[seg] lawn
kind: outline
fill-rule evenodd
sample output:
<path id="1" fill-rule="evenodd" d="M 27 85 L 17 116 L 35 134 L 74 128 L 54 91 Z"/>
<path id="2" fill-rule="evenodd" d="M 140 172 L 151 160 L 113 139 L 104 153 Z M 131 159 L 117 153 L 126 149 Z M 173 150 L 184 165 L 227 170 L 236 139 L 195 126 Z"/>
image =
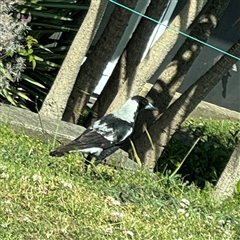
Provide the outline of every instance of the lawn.
<path id="1" fill-rule="evenodd" d="M 153 175 L 143 169 L 136 172 L 117 169 L 102 165 L 85 167 L 81 156 L 72 154 L 61 158 L 53 158 L 48 155 L 54 144 L 32 138 L 21 132 L 15 132 L 3 124 L 0 128 L 0 184 L 1 188 L 0 195 L 0 239 L 8 240 L 33 239 L 129 239 L 179 239 L 213 240 L 240 239 L 240 196 L 236 194 L 233 198 L 228 199 L 221 203 L 215 202 L 212 197 L 213 185 L 211 181 L 206 181 L 203 188 L 199 188 L 195 182 L 185 181 L 183 175 L 177 174 L 171 177 L 169 173 L 163 174 L 159 172 Z M 182 168 L 190 163 L 186 160 Z"/>

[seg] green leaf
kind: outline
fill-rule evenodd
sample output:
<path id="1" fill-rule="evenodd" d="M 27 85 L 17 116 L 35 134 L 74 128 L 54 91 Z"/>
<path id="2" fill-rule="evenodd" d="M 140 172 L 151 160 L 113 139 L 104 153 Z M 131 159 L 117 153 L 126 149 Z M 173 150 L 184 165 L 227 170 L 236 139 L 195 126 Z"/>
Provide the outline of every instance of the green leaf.
<path id="1" fill-rule="evenodd" d="M 33 71 L 35 69 L 36 65 L 36 61 L 33 57 L 32 62 Z"/>
<path id="2" fill-rule="evenodd" d="M 77 6 L 79 5 L 73 4 L 68 4 L 52 3 L 41 3 L 41 5 L 46 7 L 61 8 L 66 9 L 68 8 L 73 9 L 84 10 L 88 10 L 89 8 L 89 6 L 83 5 Z"/>
<path id="3" fill-rule="evenodd" d="M 9 50 L 8 49 L 7 55 L 11 57 L 13 57 L 14 53 L 13 51 Z"/>
<path id="4" fill-rule="evenodd" d="M 23 48 L 22 47 L 19 51 L 18 49 L 18 53 L 23 56 L 28 56 L 29 55 L 27 51 Z"/>
<path id="5" fill-rule="evenodd" d="M 59 26 L 53 24 L 37 23 L 32 22 L 31 24 L 33 25 L 45 27 L 50 28 L 63 30 L 64 32 L 64 30 L 69 31 L 76 31 L 77 33 L 78 29 L 79 28 L 73 28 L 69 27 Z"/>
<path id="6" fill-rule="evenodd" d="M 33 54 L 33 58 L 38 61 L 44 61 L 44 59 L 38 56 L 34 55 Z"/>
<path id="7" fill-rule="evenodd" d="M 37 46 L 41 49 L 42 49 L 51 53 L 53 53 L 51 50 L 40 44 L 37 44 Z"/>
<path id="8" fill-rule="evenodd" d="M 63 17 L 56 14 L 47 13 L 42 11 L 31 11 L 31 13 L 33 16 L 37 16 L 45 18 L 56 19 L 66 21 L 72 21 L 72 19 L 68 17 Z M 26 12 L 24 8 L 23 13 L 25 13 Z"/>
<path id="9" fill-rule="evenodd" d="M 240 194 L 240 179 L 237 183 L 236 188 L 238 194 Z"/>
<path id="10" fill-rule="evenodd" d="M 3 64 L 1 64 L 0 67 L 0 72 L 2 72 L 3 76 L 4 74 L 6 78 L 11 81 L 14 82 L 14 81 L 9 71 L 3 67 Z"/>
<path id="11" fill-rule="evenodd" d="M 29 55 L 33 53 L 33 49 L 31 48 L 27 50 L 27 52 Z"/>
<path id="12" fill-rule="evenodd" d="M 21 75 L 23 79 L 41 88 L 46 88 L 46 87 L 33 79 L 26 75 L 22 73 Z"/>
<path id="13" fill-rule="evenodd" d="M 32 100 L 24 93 L 20 91 L 17 91 L 16 94 L 23 99 L 30 101 Z"/>
<path id="14" fill-rule="evenodd" d="M 29 62 L 32 62 L 34 58 L 33 59 L 33 55 L 29 55 Z"/>
<path id="15" fill-rule="evenodd" d="M 61 66 L 61 65 L 54 63 L 50 61 L 44 61 L 46 64 L 52 67 L 60 68 Z"/>
<path id="16" fill-rule="evenodd" d="M 19 107 L 24 109 L 28 109 L 26 106 L 20 103 L 21 104 L 18 104 Z"/>
<path id="17" fill-rule="evenodd" d="M 8 89 L 3 89 L 2 92 L 5 97 L 9 102 L 15 106 L 16 106 L 16 102 L 14 98 L 11 96 L 7 90 Z"/>
<path id="18" fill-rule="evenodd" d="M 33 37 L 29 35 L 26 37 L 26 41 L 31 42 L 32 46 L 34 44 L 38 44 L 38 40 Z"/>

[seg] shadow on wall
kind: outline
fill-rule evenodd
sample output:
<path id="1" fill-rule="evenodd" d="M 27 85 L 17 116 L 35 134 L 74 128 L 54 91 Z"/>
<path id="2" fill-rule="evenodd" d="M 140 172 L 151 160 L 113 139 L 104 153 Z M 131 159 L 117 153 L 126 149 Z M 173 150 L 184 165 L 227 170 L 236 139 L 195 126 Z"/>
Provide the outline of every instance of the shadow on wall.
<path id="1" fill-rule="evenodd" d="M 211 91 L 204 100 L 222 107 L 228 108 L 228 109 L 240 112 L 240 63 L 238 62 L 232 66 L 232 67 L 228 72 Z M 236 23 L 236 21 L 239 17 L 240 1 L 238 0 L 232 0 L 226 11 L 221 19 L 219 24 L 213 34 L 208 43 L 222 50 L 227 51 L 240 37 L 240 22 Z M 179 90 L 179 92 L 183 92 L 194 82 L 202 75 L 211 67 L 215 64 L 222 55 L 223 54 L 218 51 L 205 46 L 194 63 L 187 75 L 182 85 Z"/>

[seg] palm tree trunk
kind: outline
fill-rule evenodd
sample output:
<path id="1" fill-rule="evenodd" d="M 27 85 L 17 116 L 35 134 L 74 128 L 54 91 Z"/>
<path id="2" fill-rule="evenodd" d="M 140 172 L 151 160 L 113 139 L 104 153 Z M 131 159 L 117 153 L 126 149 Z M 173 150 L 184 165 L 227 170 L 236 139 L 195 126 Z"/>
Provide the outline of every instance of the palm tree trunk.
<path id="1" fill-rule="evenodd" d="M 111 58 L 117 47 L 128 24 L 130 18 L 133 13 L 116 5 L 115 8 L 101 37 L 94 48 L 89 54 L 86 60 L 82 66 L 79 72 L 73 89 L 69 99 L 67 105 L 63 118 L 63 120 L 75 123 L 77 123 L 79 118 L 100 78 L 104 70 Z M 134 8 L 138 1 L 136 0 L 129 1 L 127 0 L 121 0 L 120 3 L 126 5 L 131 8 Z"/>
<path id="2" fill-rule="evenodd" d="M 220 200 L 221 201 L 228 197 L 231 197 L 234 193 L 237 185 L 240 180 L 240 141 L 239 141 L 234 150 L 220 178 L 217 183 L 213 196 L 216 200 Z"/>
<path id="3" fill-rule="evenodd" d="M 145 18 L 142 18 L 128 43 L 119 60 L 114 70 L 102 92 L 98 98 L 93 108 L 94 114 L 98 118 L 102 117 L 106 112 L 109 106 L 117 94 L 119 87 L 123 85 L 126 80 L 129 79 L 128 84 L 132 85 L 132 79 L 136 73 L 136 69 L 141 60 L 143 54 L 145 50 L 150 37 L 153 31 L 156 26 L 156 23 Z M 169 0 L 155 0 L 151 1 L 146 11 L 145 15 L 157 20 L 160 18 L 164 11 Z M 90 124 L 94 117 L 90 115 L 86 126 Z"/>
<path id="4" fill-rule="evenodd" d="M 141 159 L 145 159 L 145 164 L 149 169 L 153 170 L 159 157 L 160 157 L 165 147 L 172 136 L 174 134 L 181 124 L 212 89 L 227 73 L 230 68 L 237 62 L 237 59 L 231 57 L 225 54 L 220 60 L 201 77 L 180 96 L 155 123 L 150 126 L 148 130 L 156 147 L 153 150 L 145 133 L 143 138 L 138 138 L 135 142 L 138 154 Z M 228 53 L 240 57 L 240 39 L 229 49 Z M 157 130 L 159 135 L 153 133 Z"/>
<path id="5" fill-rule="evenodd" d="M 137 130 L 144 124 L 150 126 L 153 122 L 157 120 L 161 114 L 163 114 L 169 105 L 173 97 L 178 89 L 182 83 L 188 71 L 199 54 L 203 46 L 203 44 L 194 40 L 190 38 L 187 38 L 172 60 L 158 78 L 153 86 L 147 95 L 147 96 L 159 110 L 158 114 L 143 114 L 138 122 Z M 196 38 L 204 42 L 207 42 L 218 23 L 222 15 L 226 9 L 230 2 L 230 0 L 223 1 L 219 0 L 212 0 L 209 4 L 206 10 L 199 18 L 195 26 L 192 30 L 190 34 L 193 38 Z M 138 132 L 136 137 L 139 137 L 140 132 Z"/>
<path id="6" fill-rule="evenodd" d="M 123 104 L 129 97 L 140 93 L 142 89 L 146 82 L 153 77 L 161 64 L 173 46 L 178 40 L 179 34 L 171 29 L 172 28 L 185 32 L 193 22 L 197 16 L 203 8 L 207 1 L 205 0 L 191 0 L 186 3 L 184 7 L 181 11 L 174 19 L 170 25 L 170 28 L 167 28 L 164 33 L 151 49 L 145 58 L 138 66 L 136 69 L 130 69 L 124 71 L 134 71 L 134 74 L 127 74 L 132 78 L 121 79 L 121 84 L 116 95 L 115 94 L 114 100 L 107 109 L 107 113 L 112 112 L 116 108 Z"/>
<path id="7" fill-rule="evenodd" d="M 87 52 L 100 24 L 101 20 L 103 16 L 107 5 L 107 1 L 97 0 L 92 0 L 87 14 L 79 30 L 74 39 L 70 48 L 60 69 L 51 89 L 46 98 L 41 108 L 40 113 L 47 116 L 61 120 L 66 106 L 67 102 L 70 95 L 78 73 L 82 62 Z"/>

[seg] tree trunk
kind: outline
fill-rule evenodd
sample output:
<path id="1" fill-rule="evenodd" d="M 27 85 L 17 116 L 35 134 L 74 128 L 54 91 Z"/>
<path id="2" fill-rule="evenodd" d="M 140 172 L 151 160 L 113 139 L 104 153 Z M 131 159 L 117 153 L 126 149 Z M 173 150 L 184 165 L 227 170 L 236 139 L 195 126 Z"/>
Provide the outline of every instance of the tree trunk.
<path id="1" fill-rule="evenodd" d="M 74 39 L 70 48 L 60 69 L 51 89 L 46 98 L 41 108 L 40 113 L 50 117 L 58 119 L 62 119 L 62 116 L 66 107 L 67 102 L 71 92 L 78 73 L 82 62 L 91 43 L 95 35 L 100 24 L 101 20 L 103 16 L 108 2 L 100 0 L 92 0 L 87 14 L 79 30 Z"/>
<path id="2" fill-rule="evenodd" d="M 194 109 L 206 96 L 219 81 L 226 75 L 228 71 L 237 60 L 225 54 L 220 60 L 201 77 L 182 94 L 167 110 L 155 123 L 150 126 L 148 130 L 151 136 L 155 146 L 153 150 L 146 135 L 144 133 L 144 137 L 137 139 L 135 143 L 139 157 L 145 160 L 145 164 L 149 169 L 153 170 L 159 157 L 160 157 L 165 147 L 172 136 L 183 122 Z M 239 41 L 232 46 L 228 52 L 229 53 L 238 57 L 240 57 L 240 38 Z M 154 134 L 157 128 L 158 134 Z"/>
<path id="3" fill-rule="evenodd" d="M 142 114 L 136 128 L 139 129 L 139 126 L 145 124 L 149 126 L 166 110 L 170 103 L 175 93 L 182 83 L 185 76 L 202 49 L 203 44 L 196 41 L 188 37 L 167 67 L 161 74 L 147 95 L 148 99 L 159 109 L 158 113 L 153 114 L 149 113 Z M 206 12 L 201 15 L 197 22 L 197 23 L 189 35 L 204 42 L 206 42 L 210 38 L 211 34 L 216 27 L 223 13 L 229 4 L 230 0 L 223 1 L 219 0 L 212 0 L 209 4 Z M 137 137 L 142 133 L 136 132 L 135 136 L 133 136 L 133 139 Z M 158 135 L 158 132 L 154 133 Z"/>
<path id="4" fill-rule="evenodd" d="M 164 33 L 151 49 L 145 58 L 138 66 L 134 71 L 134 74 L 127 74 L 132 78 L 125 79 L 121 79 L 121 84 L 117 93 L 115 96 L 114 100 L 110 105 L 107 111 L 108 113 L 112 111 L 117 108 L 125 102 L 129 97 L 140 93 L 144 85 L 147 81 L 153 77 L 156 72 L 166 56 L 172 48 L 176 42 L 178 38 L 179 34 L 171 29 L 175 29 L 184 32 L 186 31 L 203 8 L 207 1 L 205 0 L 192 0 L 187 2 L 184 7 L 179 14 L 175 18 L 170 25 L 170 28 L 167 28 Z"/>
<path id="5" fill-rule="evenodd" d="M 217 183 L 213 196 L 216 200 L 223 200 L 228 197 L 230 197 L 234 194 L 238 181 L 240 181 L 240 141 L 239 141 L 232 154 L 220 178 Z"/>
<path id="6" fill-rule="evenodd" d="M 102 92 L 94 105 L 93 109 L 95 117 L 99 118 L 103 116 L 116 95 L 120 86 L 123 85 L 126 79 L 131 79 L 135 74 L 136 69 L 141 60 L 143 54 L 145 50 L 150 37 L 153 31 L 156 26 L 156 23 L 145 18 L 142 18 L 128 43 L 119 60 L 114 70 Z M 150 4 L 147 9 L 145 15 L 157 20 L 160 18 L 164 11 L 169 0 L 155 0 L 150 2 Z M 93 117 L 91 113 L 88 120 L 86 126 L 92 123 Z M 129 85 L 133 82 L 128 81 Z"/>
<path id="7" fill-rule="evenodd" d="M 101 77 L 104 70 L 110 60 L 116 49 L 128 24 L 130 18 L 132 14 L 132 12 L 116 5 L 115 8 L 101 37 L 97 43 L 94 49 L 91 51 L 78 74 L 77 79 L 72 92 L 68 101 L 66 109 L 63 118 L 63 120 L 75 123 L 77 123 L 81 113 L 89 100 L 90 96 L 92 93 L 98 82 Z M 126 5 L 131 8 L 134 8 L 138 1 L 136 0 L 129 1 L 127 0 L 121 0 L 120 3 Z"/>

